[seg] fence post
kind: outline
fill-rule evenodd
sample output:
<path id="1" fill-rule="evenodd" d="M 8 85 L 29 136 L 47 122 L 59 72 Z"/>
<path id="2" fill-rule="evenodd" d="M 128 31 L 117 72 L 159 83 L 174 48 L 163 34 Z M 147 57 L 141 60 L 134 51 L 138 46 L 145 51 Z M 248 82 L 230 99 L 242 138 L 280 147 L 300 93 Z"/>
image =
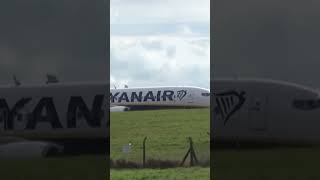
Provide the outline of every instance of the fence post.
<path id="1" fill-rule="evenodd" d="M 145 168 L 146 152 L 146 148 L 145 145 L 147 137 L 145 137 L 143 141 L 143 168 Z"/>
<path id="2" fill-rule="evenodd" d="M 190 166 L 193 166 L 195 162 L 197 164 L 198 164 L 198 160 L 196 156 L 196 154 L 194 150 L 192 138 L 190 137 L 189 136 L 190 150 Z"/>
<path id="3" fill-rule="evenodd" d="M 195 162 L 197 164 L 198 164 L 198 160 L 195 153 L 193 146 L 193 142 L 191 137 L 188 138 L 189 142 L 189 148 L 180 165 L 181 166 L 183 165 L 185 161 L 188 156 L 189 154 L 190 156 L 190 166 L 193 166 Z"/>
<path id="4" fill-rule="evenodd" d="M 184 157 L 180 165 L 180 166 L 184 166 L 183 165 L 186 159 L 190 153 L 190 149 L 189 147 L 188 151 Z"/>
<path id="5" fill-rule="evenodd" d="M 193 166 L 194 164 L 193 151 L 193 145 L 191 137 L 189 137 L 190 151 L 190 166 Z"/>

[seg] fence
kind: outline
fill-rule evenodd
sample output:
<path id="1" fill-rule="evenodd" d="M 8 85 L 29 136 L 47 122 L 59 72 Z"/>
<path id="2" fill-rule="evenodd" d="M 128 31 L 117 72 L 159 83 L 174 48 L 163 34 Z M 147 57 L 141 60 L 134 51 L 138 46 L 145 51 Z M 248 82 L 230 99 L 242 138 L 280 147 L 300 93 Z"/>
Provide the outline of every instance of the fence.
<path id="1" fill-rule="evenodd" d="M 179 158 L 181 160 L 170 160 L 166 159 L 166 160 L 158 158 L 152 158 L 148 153 L 148 143 L 151 140 L 146 137 L 145 136 L 142 142 L 142 153 L 141 151 L 142 158 L 140 162 L 134 161 L 129 161 L 122 159 L 113 161 L 112 159 L 110 164 L 111 168 L 165 168 L 187 166 L 210 166 L 210 160 L 209 154 L 206 159 L 202 159 L 202 161 L 199 161 L 194 143 L 191 137 L 187 137 L 187 147 L 185 151 L 187 153 L 183 153 L 183 157 Z M 210 148 L 208 143 L 207 149 L 206 149 L 210 155 Z M 189 164 L 188 162 L 189 159 Z"/>

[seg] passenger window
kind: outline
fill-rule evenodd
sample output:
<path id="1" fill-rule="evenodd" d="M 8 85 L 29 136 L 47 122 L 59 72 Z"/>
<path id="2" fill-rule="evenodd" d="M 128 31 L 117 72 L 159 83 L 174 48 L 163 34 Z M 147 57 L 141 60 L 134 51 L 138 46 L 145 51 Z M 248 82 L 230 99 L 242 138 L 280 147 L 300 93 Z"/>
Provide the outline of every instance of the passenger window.
<path id="1" fill-rule="evenodd" d="M 318 100 L 296 100 L 294 101 L 293 102 L 293 106 L 296 108 L 305 110 L 309 110 L 313 109 L 318 108 L 320 107 L 320 101 Z"/>

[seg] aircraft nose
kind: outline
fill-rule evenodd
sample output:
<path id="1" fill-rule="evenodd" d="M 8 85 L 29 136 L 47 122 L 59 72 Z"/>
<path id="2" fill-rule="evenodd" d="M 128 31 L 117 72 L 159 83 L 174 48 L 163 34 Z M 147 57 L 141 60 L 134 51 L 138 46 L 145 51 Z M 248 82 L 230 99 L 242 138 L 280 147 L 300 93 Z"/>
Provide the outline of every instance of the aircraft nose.
<path id="1" fill-rule="evenodd" d="M 211 93 L 210 95 L 210 90 L 204 90 L 206 91 L 202 94 L 205 95 L 203 97 L 205 106 L 210 106 L 210 99 Z"/>

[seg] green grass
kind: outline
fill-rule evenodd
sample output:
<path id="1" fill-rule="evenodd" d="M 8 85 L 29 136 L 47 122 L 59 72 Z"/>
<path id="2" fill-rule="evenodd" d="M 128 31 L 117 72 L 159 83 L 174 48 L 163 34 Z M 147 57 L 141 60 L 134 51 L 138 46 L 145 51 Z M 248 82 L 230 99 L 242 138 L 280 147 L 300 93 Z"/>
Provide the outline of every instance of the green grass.
<path id="1" fill-rule="evenodd" d="M 178 109 L 173 110 L 140 111 L 122 112 L 115 112 L 111 113 L 111 145 L 111 159 L 123 159 L 141 162 L 142 152 L 142 144 L 144 137 L 148 138 L 146 142 L 147 152 L 147 158 L 178 160 L 182 160 L 185 153 L 187 152 L 189 144 L 188 145 L 187 137 L 192 137 L 196 151 L 200 159 L 209 159 L 210 150 L 209 143 L 210 137 L 208 133 L 210 128 L 210 114 L 209 109 Z M 123 153 L 122 150 L 123 145 L 127 144 L 132 142 L 132 152 L 128 154 Z"/>
<path id="2" fill-rule="evenodd" d="M 126 179 L 135 180 L 187 180 L 209 180 L 210 174 L 210 169 L 208 168 L 203 168 L 196 167 L 192 168 L 182 168 L 164 169 L 158 170 L 160 169 L 151 169 L 131 170 L 127 169 L 123 170 L 112 170 L 111 173 L 111 179 L 114 180 L 128 180 Z"/>
<path id="3" fill-rule="evenodd" d="M 210 154 L 214 157 L 215 163 L 214 161 L 213 173 L 217 179 L 234 180 L 232 179 L 245 180 L 249 179 L 274 180 L 299 180 L 303 179 L 308 180 L 313 180 L 320 179 L 319 166 L 320 168 L 320 148 L 313 148 L 285 148 L 277 149 L 243 150 L 217 150 Z"/>
<path id="4" fill-rule="evenodd" d="M 112 160 L 123 159 L 138 162 L 142 162 L 142 144 L 144 137 L 147 137 L 146 146 L 147 147 L 146 154 L 147 158 L 181 161 L 186 153 L 189 146 L 187 138 L 192 137 L 197 155 L 199 160 L 208 160 L 210 157 L 210 137 L 208 133 L 210 128 L 210 114 L 209 109 L 182 109 L 178 110 L 173 110 L 142 111 L 122 112 L 115 112 L 111 113 L 111 145 L 110 143 Z M 111 169 L 111 180 L 148 180 L 146 179 L 161 180 L 165 179 L 172 180 L 184 180 L 189 179 L 208 180 L 210 176 L 210 168 L 183 168 L 157 169 L 129 169 L 119 170 Z M 124 144 L 132 143 L 132 152 L 126 154 L 121 151 Z"/>
<path id="5" fill-rule="evenodd" d="M 61 158 L 39 159 L 26 159 L 22 160 L 8 159 L 7 160 L 1 159 L 0 164 L 0 169 L 1 179 L 6 180 L 18 180 L 33 179 L 38 180 L 42 179 L 49 180 L 68 180 L 72 179 L 81 180 L 95 180 L 106 179 L 108 178 L 107 173 L 108 162 L 104 156 L 98 156 L 93 155 L 89 156 L 84 156 Z"/>

